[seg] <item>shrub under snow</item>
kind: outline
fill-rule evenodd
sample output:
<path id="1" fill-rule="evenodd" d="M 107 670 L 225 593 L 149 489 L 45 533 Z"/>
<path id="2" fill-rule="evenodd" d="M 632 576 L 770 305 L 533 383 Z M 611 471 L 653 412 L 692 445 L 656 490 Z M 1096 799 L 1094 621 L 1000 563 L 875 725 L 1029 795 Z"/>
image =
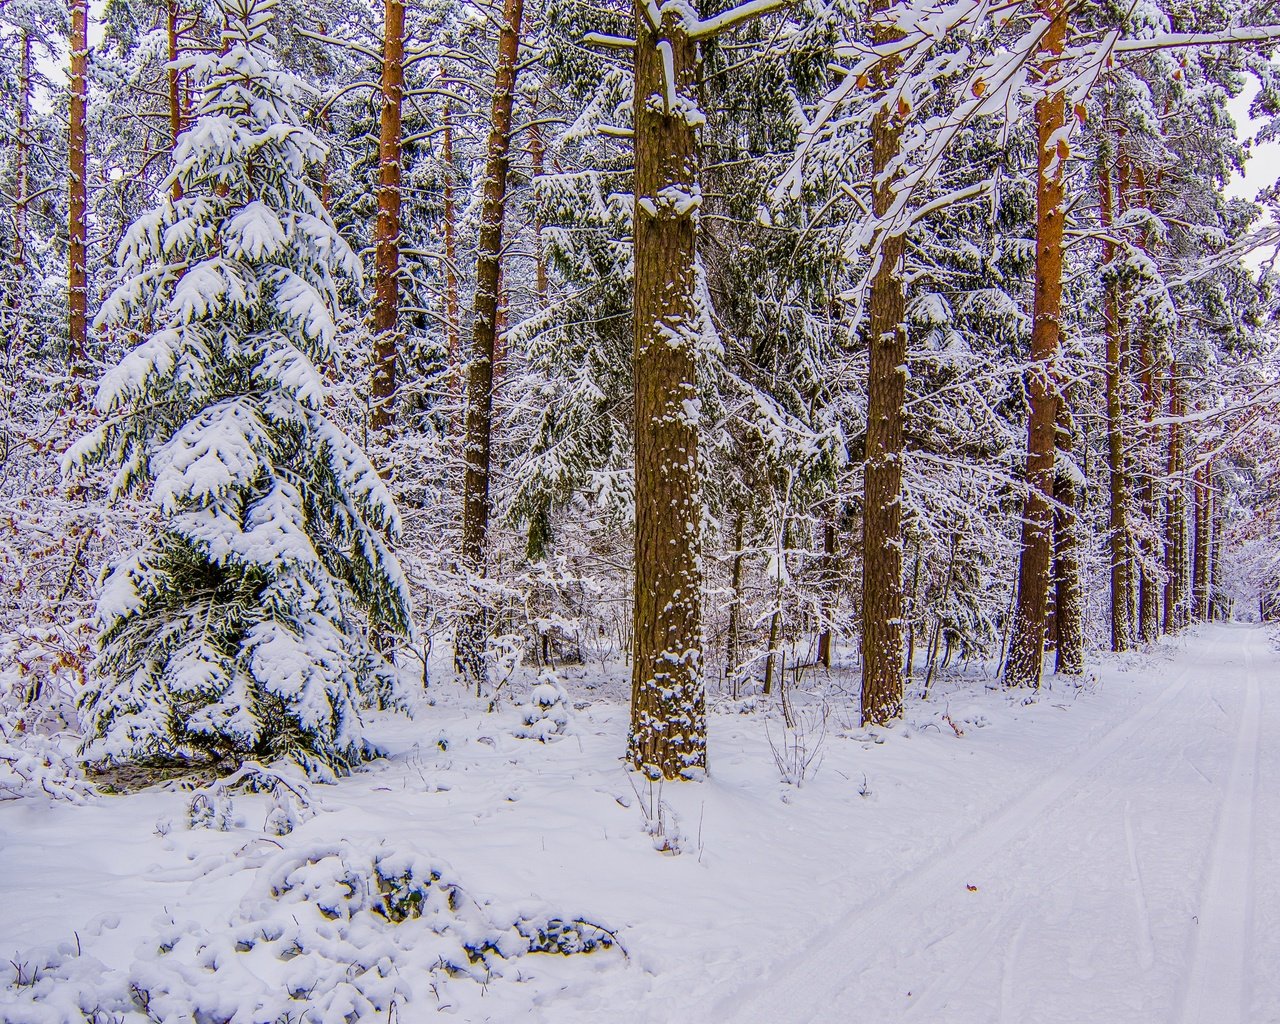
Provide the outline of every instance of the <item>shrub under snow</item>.
<path id="1" fill-rule="evenodd" d="M 497 908 L 471 898 L 446 865 L 407 851 L 342 841 L 285 851 L 261 869 L 251 889 L 224 926 L 212 928 L 166 916 L 157 923 L 157 930 L 126 971 L 112 971 L 70 942 L 36 956 L 14 957 L 7 985 L 0 990 L 0 1018 L 11 1024 L 83 1024 L 84 1020 L 195 1021 L 222 1024 L 340 1024 L 385 1019 L 394 1005 L 404 1020 L 419 1019 L 462 996 L 451 988 L 520 980 L 519 959 L 533 953 L 579 954 L 611 949 L 615 943 L 609 931 L 584 921 L 561 918 L 525 908 Z"/>

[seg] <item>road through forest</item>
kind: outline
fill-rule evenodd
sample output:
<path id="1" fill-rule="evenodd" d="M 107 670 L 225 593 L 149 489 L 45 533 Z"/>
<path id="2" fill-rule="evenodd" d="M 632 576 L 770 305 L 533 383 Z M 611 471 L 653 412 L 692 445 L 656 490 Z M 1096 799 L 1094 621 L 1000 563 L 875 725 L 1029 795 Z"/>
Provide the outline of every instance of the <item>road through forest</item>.
<path id="1" fill-rule="evenodd" d="M 1202 626 L 1173 661 L 1154 667 L 1163 682 L 1146 702 L 1047 774 L 1028 772 L 1030 784 L 986 820 L 968 823 L 939 854 L 902 875 L 886 894 L 850 910 L 835 928 L 816 936 L 799 955 L 779 958 L 763 977 L 723 999 L 712 1017 L 721 1022 L 903 1021 L 924 1024 L 1150 1024 L 1276 1024 L 1280 1017 L 1280 779 L 1280 655 L 1264 630 L 1244 625 Z"/>

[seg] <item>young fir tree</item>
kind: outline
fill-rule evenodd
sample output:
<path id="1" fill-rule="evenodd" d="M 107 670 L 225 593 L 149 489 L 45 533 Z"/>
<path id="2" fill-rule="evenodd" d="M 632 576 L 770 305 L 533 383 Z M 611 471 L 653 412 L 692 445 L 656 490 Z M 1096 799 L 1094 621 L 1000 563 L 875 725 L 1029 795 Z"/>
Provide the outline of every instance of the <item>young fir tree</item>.
<path id="1" fill-rule="evenodd" d="M 131 226 L 119 250 L 119 279 L 97 321 L 139 341 L 101 380 L 96 402 L 106 421 L 68 455 L 70 467 L 97 461 L 114 468 L 113 493 L 145 495 L 158 508 L 164 528 L 149 543 L 110 569 L 99 602 L 101 656 L 82 700 L 95 756 L 171 755 L 187 747 L 231 757 L 292 755 L 309 769 L 343 769 L 365 754 L 356 707 L 362 687 L 386 684 L 387 666 L 367 647 L 365 614 L 377 630 L 404 633 L 410 629 L 406 585 L 387 540 L 399 527 L 391 498 L 363 453 L 324 416 L 325 388 L 318 366 L 333 356 L 340 281 L 361 279 L 360 262 L 338 234 L 306 174 L 325 154 L 295 108 L 306 88 L 273 59 L 269 29 L 275 0 L 221 0 L 222 53 L 187 58 L 200 90 L 192 122 L 174 150 L 174 174 L 181 191 L 165 188 L 158 206 Z"/>

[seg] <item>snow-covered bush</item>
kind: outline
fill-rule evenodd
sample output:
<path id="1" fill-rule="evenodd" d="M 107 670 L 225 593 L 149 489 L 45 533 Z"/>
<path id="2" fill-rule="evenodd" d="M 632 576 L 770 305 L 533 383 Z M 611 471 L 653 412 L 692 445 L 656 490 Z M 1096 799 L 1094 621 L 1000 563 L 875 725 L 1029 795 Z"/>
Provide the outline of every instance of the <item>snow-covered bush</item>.
<path id="1" fill-rule="evenodd" d="M 83 803 L 94 795 L 94 788 L 84 777 L 81 767 L 72 754 L 77 738 L 68 727 L 67 718 L 74 718 L 71 693 L 73 685 L 58 672 L 51 672 L 43 676 L 36 687 L 29 686 L 27 675 L 10 671 L 0 676 L 0 801 L 32 797 Z"/>
<path id="2" fill-rule="evenodd" d="M 105 421 L 67 454 L 69 471 L 96 462 L 114 469 L 113 493 L 146 496 L 159 511 L 163 526 L 149 542 L 110 568 L 98 602 L 101 654 L 82 703 L 93 758 L 167 757 L 187 747 L 234 759 L 292 756 L 311 771 L 343 770 L 368 754 L 356 712 L 362 691 L 386 692 L 391 672 L 366 640 L 370 626 L 383 635 L 410 631 L 407 584 L 388 543 L 399 527 L 391 497 L 363 452 L 325 416 L 326 385 L 320 367 L 335 355 L 341 283 L 361 281 L 361 262 L 342 238 L 307 177 L 326 152 L 295 106 L 309 90 L 275 61 L 269 30 L 275 0 L 220 0 L 224 23 L 221 52 L 186 55 L 181 63 L 201 85 L 193 122 L 174 147 L 174 169 L 158 206 L 134 223 L 119 246 L 119 279 L 97 318 L 135 346 L 100 381 L 95 402 Z"/>
<path id="3" fill-rule="evenodd" d="M 466 996 L 450 990 L 457 985 L 489 986 L 502 979 L 522 980 L 516 961 L 531 953 L 577 954 L 610 949 L 616 944 L 611 932 L 590 923 L 519 908 L 498 909 L 469 897 L 448 867 L 411 852 L 344 842 L 287 851 L 262 868 L 252 888 L 224 926 L 211 928 L 165 916 L 156 933 L 127 971 L 109 971 L 71 945 L 14 958 L 24 971 L 0 991 L 0 1020 L 41 1022 L 79 1021 L 44 1002 L 52 997 L 66 1001 L 76 981 L 75 1006 L 89 1020 L 92 1013 L 116 1013 L 126 1021 L 331 1022 L 383 1020 L 398 1006 L 400 1020 L 418 1019 Z"/>
<path id="4" fill-rule="evenodd" d="M 559 737 L 565 733 L 570 723 L 569 699 L 553 671 L 545 670 L 540 674 L 539 681 L 531 690 L 528 704 L 522 708 L 522 724 L 515 729 L 514 734 L 517 738 L 535 739 L 544 743 Z"/>
<path id="5" fill-rule="evenodd" d="M 268 794 L 271 803 L 263 824 L 263 831 L 270 835 L 281 836 L 289 834 L 302 822 L 314 816 L 316 800 L 307 781 L 279 768 L 266 767 L 248 760 L 232 775 L 214 781 L 196 790 L 188 804 L 188 827 L 227 831 L 244 823 L 234 811 L 233 791 Z"/>
<path id="6" fill-rule="evenodd" d="M 0 737 L 0 801 L 29 797 L 40 797 L 82 803 L 94 796 L 94 787 L 85 780 L 78 764 L 54 739 L 36 734 L 30 734 L 20 738 L 16 742 Z"/>

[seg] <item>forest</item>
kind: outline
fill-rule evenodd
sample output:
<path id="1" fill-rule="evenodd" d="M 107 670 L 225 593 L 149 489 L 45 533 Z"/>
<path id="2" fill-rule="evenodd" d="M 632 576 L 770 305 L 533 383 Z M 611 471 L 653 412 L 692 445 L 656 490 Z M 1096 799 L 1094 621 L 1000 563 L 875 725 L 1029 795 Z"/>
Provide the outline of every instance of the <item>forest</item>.
<path id="1" fill-rule="evenodd" d="M 427 748 L 534 740 L 541 760 L 561 739 L 594 735 L 584 771 L 611 770 L 618 805 L 638 803 L 655 850 L 703 856 L 696 787 L 749 748 L 796 793 L 841 734 L 867 750 L 930 723 L 958 740 L 997 711 L 960 716 L 950 702 L 997 701 L 1002 727 L 1200 637 L 1229 637 L 1220 623 L 1280 621 L 1280 160 L 1248 199 L 1235 184 L 1280 136 L 1280 18 L 1264 0 L 634 0 L 0 0 L 0 809 L 65 804 L 77 814 L 114 794 L 181 792 L 190 828 L 242 831 L 231 800 L 269 801 L 267 834 L 286 836 L 381 759 Z M 269 900 L 322 887 L 324 871 L 364 871 L 382 901 L 343 910 L 342 921 L 433 919 L 463 977 L 521 952 L 616 950 L 620 934 L 590 917 L 463 914 L 427 861 L 342 848 L 280 869 Z M 293 1002 L 216 1010 L 155 974 L 123 974 L 84 1005 L 84 977 L 51 953 L 41 972 L 16 959 L 0 1003 L 4 1021 L 292 1020 Z M 414 995 L 369 984 L 297 1021 L 382 1019 Z M 601 699 L 618 711 L 616 727 L 584 728 Z"/>

